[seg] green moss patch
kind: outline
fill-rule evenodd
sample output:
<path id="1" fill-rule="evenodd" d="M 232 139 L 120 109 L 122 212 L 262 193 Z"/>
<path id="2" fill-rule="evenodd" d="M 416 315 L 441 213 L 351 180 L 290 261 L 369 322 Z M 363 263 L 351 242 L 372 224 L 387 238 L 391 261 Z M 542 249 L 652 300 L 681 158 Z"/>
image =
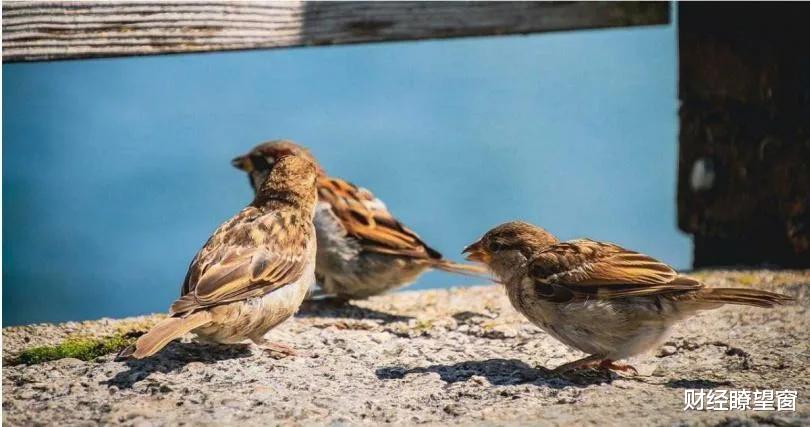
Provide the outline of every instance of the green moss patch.
<path id="1" fill-rule="evenodd" d="M 11 362 L 15 364 L 26 364 L 31 365 L 66 358 L 73 358 L 85 361 L 89 361 L 101 356 L 119 351 L 134 343 L 138 336 L 144 333 L 134 331 L 100 338 L 90 337 L 72 337 L 55 346 L 44 346 L 31 348 L 23 351 Z"/>

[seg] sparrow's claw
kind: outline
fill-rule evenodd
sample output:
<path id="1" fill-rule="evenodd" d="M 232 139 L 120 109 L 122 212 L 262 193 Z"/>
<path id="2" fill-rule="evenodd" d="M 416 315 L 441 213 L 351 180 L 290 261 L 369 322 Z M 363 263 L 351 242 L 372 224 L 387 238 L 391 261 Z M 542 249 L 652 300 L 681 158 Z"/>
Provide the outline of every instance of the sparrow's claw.
<path id="1" fill-rule="evenodd" d="M 263 343 L 260 347 L 263 352 L 267 355 L 275 359 L 282 359 L 290 356 L 294 357 L 300 354 L 293 348 L 284 344 L 268 342 L 269 343 Z"/>
<path id="2" fill-rule="evenodd" d="M 619 364 L 609 359 L 603 359 L 598 356 L 593 355 L 588 357 L 571 362 L 560 366 L 551 371 L 554 374 L 559 375 L 573 370 L 582 369 L 596 369 L 623 372 L 630 372 L 634 375 L 638 375 L 637 369 L 630 365 Z"/>
<path id="3" fill-rule="evenodd" d="M 634 375 L 638 375 L 638 372 L 636 368 L 630 365 L 624 364 L 618 364 L 611 360 L 606 359 L 599 364 L 599 368 L 614 371 L 626 372 L 630 372 Z"/>
<path id="4" fill-rule="evenodd" d="M 550 371 L 553 374 L 558 375 L 574 370 L 584 368 L 591 368 L 595 367 L 599 365 L 602 359 L 600 357 L 592 355 L 575 361 L 564 364 Z"/>

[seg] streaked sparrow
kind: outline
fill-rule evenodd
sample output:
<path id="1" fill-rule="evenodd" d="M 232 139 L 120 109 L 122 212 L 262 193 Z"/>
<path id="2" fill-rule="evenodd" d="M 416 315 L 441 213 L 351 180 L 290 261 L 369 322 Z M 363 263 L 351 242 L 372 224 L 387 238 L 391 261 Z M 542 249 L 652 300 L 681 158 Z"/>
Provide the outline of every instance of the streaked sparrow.
<path id="1" fill-rule="evenodd" d="M 661 342 L 675 322 L 695 315 L 698 311 L 716 308 L 726 304 L 747 305 L 768 308 L 792 301 L 790 297 L 760 290 L 737 288 L 709 288 L 697 280 L 677 273 L 673 268 L 644 254 L 628 250 L 614 244 L 584 239 L 561 242 L 546 230 L 524 222 L 509 222 L 491 229 L 480 239 L 464 249 L 468 260 L 484 263 L 504 284 L 510 301 L 517 310 L 550 335 L 567 345 L 590 355 L 556 368 L 557 373 L 581 367 L 592 367 L 635 372 L 635 368 L 614 362 L 647 351 Z"/>
<path id="2" fill-rule="evenodd" d="M 136 344 L 121 355 L 142 358 L 155 354 L 171 341 L 189 332 L 195 332 L 201 339 L 221 343 L 237 343 L 248 340 L 267 350 L 293 353 L 289 347 L 269 342 L 263 337 L 269 330 L 290 317 L 297 311 L 314 280 L 316 242 L 313 219 L 317 197 L 315 183 L 318 171 L 313 163 L 303 157 L 287 156 L 279 158 L 274 169 L 257 187 L 256 195 L 252 203 L 217 229 L 192 261 L 181 290 L 181 297 L 170 307 L 170 316 L 137 340 Z"/>
<path id="3" fill-rule="evenodd" d="M 365 188 L 358 187 L 344 180 L 329 176 L 319 167 L 319 176 L 317 182 L 319 203 L 316 210 L 315 223 L 318 245 L 316 273 L 319 282 L 325 293 L 343 299 L 360 299 L 379 294 L 414 282 L 422 273 L 431 268 L 468 275 L 485 275 L 487 270 L 475 265 L 460 264 L 444 259 L 440 253 L 430 247 L 414 232 L 402 224 L 389 212 L 384 203 Z M 282 155 L 293 154 L 308 158 L 317 164 L 309 150 L 288 140 L 263 142 L 246 154 L 233 159 L 232 165 L 248 173 L 250 184 L 255 190 Z"/>

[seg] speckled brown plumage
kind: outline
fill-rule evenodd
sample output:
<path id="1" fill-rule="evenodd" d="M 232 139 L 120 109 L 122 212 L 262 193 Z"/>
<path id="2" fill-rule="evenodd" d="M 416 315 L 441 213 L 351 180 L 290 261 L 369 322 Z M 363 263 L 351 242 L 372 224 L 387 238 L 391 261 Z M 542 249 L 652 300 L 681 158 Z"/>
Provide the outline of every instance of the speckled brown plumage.
<path id="1" fill-rule="evenodd" d="M 316 247 L 313 220 L 316 198 L 315 180 L 317 176 L 316 166 L 304 157 L 286 156 L 279 160 L 276 167 L 261 184 L 252 203 L 218 228 L 208 240 L 192 261 L 181 289 L 181 297 L 171 305 L 170 316 L 142 337 L 128 353 L 137 358 L 147 357 L 158 351 L 173 339 L 191 330 L 203 339 L 223 343 L 237 343 L 248 339 L 259 345 L 267 344 L 263 337 L 267 331 L 296 312 L 313 281 Z"/>
<path id="2" fill-rule="evenodd" d="M 405 226 L 390 213 L 384 203 L 367 190 L 339 178 L 329 176 L 319 167 L 320 176 L 317 181 L 319 202 L 315 222 L 318 238 L 318 258 L 316 270 L 321 285 L 327 294 L 332 294 L 342 298 L 362 298 L 382 293 L 414 281 L 426 270 L 432 268 L 463 274 L 484 275 L 486 270 L 474 265 L 460 264 L 444 259 L 439 252 L 427 245 L 416 233 Z M 257 146 L 248 153 L 233 160 L 233 165 L 247 172 L 253 189 L 273 167 L 280 155 L 292 153 L 315 161 L 309 150 L 287 140 L 265 142 Z"/>
<path id="3" fill-rule="evenodd" d="M 723 304 L 748 305 L 767 308 L 792 301 L 790 297 L 760 290 L 729 288 L 708 288 L 698 280 L 679 274 L 669 266 L 649 256 L 609 243 L 584 239 L 561 242 L 545 230 L 527 223 L 515 221 L 497 226 L 465 249 L 468 259 L 486 264 L 505 286 L 512 305 L 531 321 L 562 342 L 592 356 L 562 366 L 559 371 L 596 363 L 603 367 L 624 370 L 633 369 L 613 361 L 641 353 L 653 347 L 665 337 L 674 322 L 690 317 L 700 310 L 716 308 Z"/>

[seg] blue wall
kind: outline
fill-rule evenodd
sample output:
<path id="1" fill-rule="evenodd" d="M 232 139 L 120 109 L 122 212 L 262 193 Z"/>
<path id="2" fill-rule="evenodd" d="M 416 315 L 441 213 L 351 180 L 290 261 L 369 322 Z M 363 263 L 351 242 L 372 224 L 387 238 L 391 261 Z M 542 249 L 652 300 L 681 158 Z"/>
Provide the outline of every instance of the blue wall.
<path id="1" fill-rule="evenodd" d="M 230 166 L 228 160 L 263 140 L 286 136 L 309 146 L 330 172 L 373 189 L 401 219 L 447 256 L 460 260 L 459 250 L 493 225 L 518 217 L 541 225 L 565 239 L 585 236 L 618 242 L 684 268 L 690 265 L 690 242 L 675 226 L 675 181 L 677 161 L 676 39 L 674 27 L 666 27 L 318 48 L 3 65 L 3 324 L 126 316 L 165 310 L 176 295 L 190 259 L 216 226 L 244 206 L 252 196 L 245 177 Z M 472 280 L 432 272 L 410 289 L 470 284 Z"/>

